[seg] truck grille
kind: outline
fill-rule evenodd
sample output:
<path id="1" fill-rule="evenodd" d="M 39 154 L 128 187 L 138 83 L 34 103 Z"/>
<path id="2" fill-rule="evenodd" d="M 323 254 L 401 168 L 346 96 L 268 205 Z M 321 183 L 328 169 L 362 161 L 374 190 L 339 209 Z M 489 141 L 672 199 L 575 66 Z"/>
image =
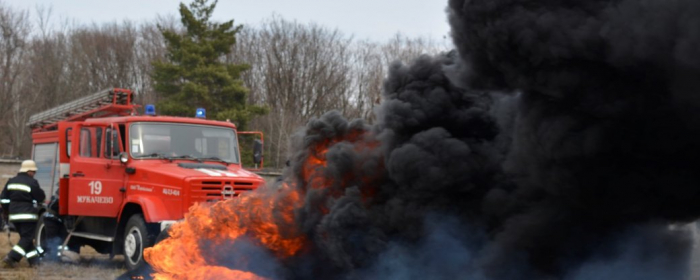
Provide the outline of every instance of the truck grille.
<path id="1" fill-rule="evenodd" d="M 210 201 L 215 200 L 228 199 L 239 196 L 240 193 L 250 191 L 258 187 L 252 182 L 236 180 L 202 180 L 192 182 L 191 194 L 193 201 Z"/>

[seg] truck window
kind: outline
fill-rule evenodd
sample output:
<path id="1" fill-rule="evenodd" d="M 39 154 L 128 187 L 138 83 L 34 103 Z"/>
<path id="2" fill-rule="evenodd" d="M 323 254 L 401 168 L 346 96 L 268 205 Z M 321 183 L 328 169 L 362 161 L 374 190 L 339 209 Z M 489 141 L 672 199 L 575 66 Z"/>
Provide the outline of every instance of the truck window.
<path id="1" fill-rule="evenodd" d="M 105 141 L 104 158 L 118 158 L 119 154 L 121 151 L 120 143 L 120 139 L 118 130 L 113 130 L 110 128 L 106 128 L 105 137 Z"/>
<path id="2" fill-rule="evenodd" d="M 46 144 L 36 144 L 34 147 L 33 155 L 38 169 L 34 178 L 38 181 L 40 186 L 46 194 L 51 194 L 53 184 L 55 178 L 53 174 L 58 171 L 54 169 L 57 167 L 57 143 L 48 143 Z"/>
<path id="3" fill-rule="evenodd" d="M 81 129 L 80 140 L 80 144 L 79 148 L 81 157 L 93 157 L 95 158 L 100 157 L 101 153 L 102 138 L 103 132 L 103 128 L 99 127 L 88 127 Z"/>
<path id="4" fill-rule="evenodd" d="M 131 156 L 138 159 L 144 159 L 164 157 L 187 156 L 197 158 L 217 158 L 230 163 L 239 163 L 237 140 L 234 130 L 232 128 L 203 125 L 165 123 L 150 123 L 133 123 L 129 128 L 129 145 Z"/>
<path id="5" fill-rule="evenodd" d="M 92 153 L 91 136 L 90 130 L 86 128 L 82 128 L 80 132 L 79 153 L 81 157 L 91 157 Z"/>
<path id="6" fill-rule="evenodd" d="M 95 143 L 95 147 L 94 151 L 95 151 L 94 157 L 100 157 L 102 141 L 102 129 L 101 127 L 97 127 L 96 129 L 95 127 L 95 138 L 96 136 Z"/>
<path id="7" fill-rule="evenodd" d="M 65 133 L 66 141 L 66 154 L 68 158 L 70 158 L 71 152 L 71 141 L 69 136 L 70 136 L 72 132 L 72 128 L 68 128 Z"/>
<path id="8" fill-rule="evenodd" d="M 123 151 L 124 148 L 125 150 L 126 144 L 126 129 L 124 124 L 120 124 L 118 125 L 119 131 L 119 138 L 121 141 L 121 150 L 119 151 Z"/>

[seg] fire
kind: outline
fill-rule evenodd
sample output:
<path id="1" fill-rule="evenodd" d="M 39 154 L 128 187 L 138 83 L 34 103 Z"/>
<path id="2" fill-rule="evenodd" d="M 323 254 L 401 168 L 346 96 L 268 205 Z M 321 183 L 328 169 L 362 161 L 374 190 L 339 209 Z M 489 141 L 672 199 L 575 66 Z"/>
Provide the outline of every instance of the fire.
<path id="1" fill-rule="evenodd" d="M 254 192 L 241 195 L 238 199 L 220 201 L 213 205 L 199 204 L 192 207 L 183 222 L 173 225 L 170 230 L 171 238 L 166 239 L 151 248 L 146 249 L 144 255 L 146 259 L 158 273 L 154 275 L 156 279 L 214 279 L 216 275 L 227 275 L 228 279 L 263 279 L 258 277 L 247 277 L 250 273 L 213 265 L 207 257 L 206 251 L 237 242 L 243 236 L 250 237 L 281 258 L 293 256 L 303 247 L 306 241 L 294 225 L 293 210 L 301 205 L 299 193 L 288 187 L 284 186 L 274 195 L 262 192 Z M 207 244 L 201 244 L 201 240 L 206 240 Z"/>
<path id="2" fill-rule="evenodd" d="M 324 143 L 317 145 L 315 149 L 311 152 L 305 163 L 302 176 L 305 181 L 311 180 L 309 183 L 310 187 L 316 189 L 320 189 L 328 187 L 331 183 L 325 176 L 321 176 L 321 174 L 326 166 L 327 166 L 327 162 L 325 158 L 328 148 L 329 141 L 325 141 Z"/>
<path id="3" fill-rule="evenodd" d="M 187 273 L 179 274 L 179 276 L 172 276 L 159 273 L 154 274 L 156 279 L 173 279 L 171 280 L 180 279 L 226 279 L 249 280 L 264 280 L 267 278 L 260 277 L 252 273 L 238 270 L 233 270 L 225 267 L 217 266 L 201 266 L 195 268 Z"/>
<path id="4" fill-rule="evenodd" d="M 227 268 L 211 256 L 210 251 L 229 247 L 239 242 L 252 242 L 266 249 L 281 261 L 300 253 L 310 243 L 301 231 L 295 217 L 296 210 L 304 207 L 304 192 L 310 189 L 323 190 L 335 183 L 324 174 L 327 164 L 326 154 L 331 146 L 342 141 L 356 142 L 364 132 L 355 132 L 340 138 L 330 139 L 319 143 L 311 148 L 300 175 L 300 181 L 285 182 L 275 190 L 268 189 L 245 193 L 235 199 L 220 201 L 214 204 L 198 204 L 191 207 L 183 222 L 173 225 L 170 230 L 171 237 L 144 251 L 145 260 L 157 271 L 152 275 L 156 279 L 266 279 L 251 272 Z M 377 143 L 358 145 L 359 149 L 374 149 Z M 327 214 L 330 210 L 322 206 L 321 213 Z M 245 264 L 249 260 L 236 260 Z"/>

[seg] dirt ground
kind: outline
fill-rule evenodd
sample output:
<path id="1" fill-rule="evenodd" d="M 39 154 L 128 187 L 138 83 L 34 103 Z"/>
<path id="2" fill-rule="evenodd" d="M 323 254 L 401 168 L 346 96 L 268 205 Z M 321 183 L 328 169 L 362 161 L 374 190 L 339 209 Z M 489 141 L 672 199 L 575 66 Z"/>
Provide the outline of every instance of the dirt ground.
<path id="1" fill-rule="evenodd" d="M 13 269 L 0 269 L 0 279 L 5 280 L 15 279 L 19 280 L 40 279 L 54 280 L 55 279 L 114 279 L 127 271 L 124 267 L 123 258 L 118 256 L 110 260 L 108 255 L 103 255 L 96 252 L 90 247 L 85 246 L 81 248 L 81 261 L 79 264 L 55 263 L 44 263 L 36 268 L 30 268 L 25 259 L 20 263 L 20 267 Z M 0 232 L 0 258 L 4 257 L 11 249 L 6 232 Z M 14 244 L 20 239 L 16 233 L 12 233 L 10 237 L 11 242 Z"/>

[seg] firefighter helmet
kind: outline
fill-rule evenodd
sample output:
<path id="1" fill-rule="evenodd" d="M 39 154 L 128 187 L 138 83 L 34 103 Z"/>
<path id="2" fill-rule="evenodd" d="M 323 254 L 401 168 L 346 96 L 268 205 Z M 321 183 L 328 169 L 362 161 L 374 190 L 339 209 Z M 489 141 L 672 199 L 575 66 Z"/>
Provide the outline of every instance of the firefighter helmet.
<path id="1" fill-rule="evenodd" d="M 26 160 L 22 162 L 21 167 L 19 171 L 20 173 L 22 172 L 33 171 L 37 171 L 37 167 L 35 162 L 32 160 Z"/>

